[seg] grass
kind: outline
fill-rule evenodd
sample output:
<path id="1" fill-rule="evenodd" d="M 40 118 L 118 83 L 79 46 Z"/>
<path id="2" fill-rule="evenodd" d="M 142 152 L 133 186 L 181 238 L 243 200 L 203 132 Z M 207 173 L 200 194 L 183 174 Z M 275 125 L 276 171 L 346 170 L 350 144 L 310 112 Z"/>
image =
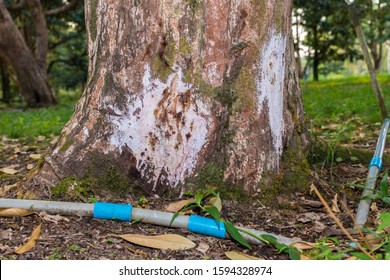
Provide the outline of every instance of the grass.
<path id="1" fill-rule="evenodd" d="M 314 134 L 319 131 L 328 140 L 332 139 L 336 141 L 347 142 L 356 136 L 352 132 L 357 131 L 364 134 L 363 128 L 368 131 L 380 126 L 381 120 L 380 114 L 376 99 L 368 75 L 360 76 L 352 76 L 315 82 L 302 83 L 304 105 L 307 118 L 311 121 Z M 390 108 L 390 75 L 381 74 L 378 78 L 382 88 L 387 107 Z"/>
<path id="2" fill-rule="evenodd" d="M 34 109 L 14 108 L 0 108 L 0 135 L 4 135 L 10 138 L 16 138 L 28 140 L 32 140 L 38 136 L 46 136 L 59 135 L 62 129 L 72 114 L 74 109 L 74 105 L 76 101 L 76 95 L 63 95 L 58 105 L 47 108 Z"/>

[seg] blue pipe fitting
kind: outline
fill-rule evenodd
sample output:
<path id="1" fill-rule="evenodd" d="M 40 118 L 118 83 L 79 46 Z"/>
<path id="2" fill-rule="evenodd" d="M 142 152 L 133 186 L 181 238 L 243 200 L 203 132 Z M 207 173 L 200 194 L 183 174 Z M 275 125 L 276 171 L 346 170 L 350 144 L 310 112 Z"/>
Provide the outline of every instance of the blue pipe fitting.
<path id="1" fill-rule="evenodd" d="M 373 166 L 377 166 L 379 169 L 380 171 L 382 168 L 382 158 L 380 157 L 373 157 L 370 163 L 369 168 Z"/>
<path id="2" fill-rule="evenodd" d="M 103 219 L 129 221 L 131 221 L 132 205 L 111 203 L 97 202 L 94 206 L 93 216 L 94 218 Z"/>
<path id="3" fill-rule="evenodd" d="M 226 234 L 226 231 L 225 226 L 223 222 L 219 222 L 219 226 L 216 220 L 195 215 L 191 215 L 189 219 L 188 226 L 188 230 L 192 232 L 216 237 L 221 238 L 225 238 Z"/>

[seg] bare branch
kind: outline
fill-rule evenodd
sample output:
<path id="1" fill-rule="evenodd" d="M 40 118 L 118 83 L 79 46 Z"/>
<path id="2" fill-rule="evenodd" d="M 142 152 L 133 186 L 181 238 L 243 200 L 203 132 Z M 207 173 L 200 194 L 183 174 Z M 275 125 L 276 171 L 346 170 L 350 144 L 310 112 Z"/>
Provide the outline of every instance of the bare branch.
<path id="1" fill-rule="evenodd" d="M 63 12 L 67 11 L 75 7 L 76 6 L 78 1 L 76 0 L 71 0 L 71 1 L 64 5 L 54 9 L 50 10 L 44 12 L 45 16 L 49 16 L 56 15 Z"/>
<path id="2" fill-rule="evenodd" d="M 15 11 L 20 10 L 24 8 L 26 4 L 26 0 L 20 0 L 17 4 L 11 5 L 6 6 L 9 11 Z"/>

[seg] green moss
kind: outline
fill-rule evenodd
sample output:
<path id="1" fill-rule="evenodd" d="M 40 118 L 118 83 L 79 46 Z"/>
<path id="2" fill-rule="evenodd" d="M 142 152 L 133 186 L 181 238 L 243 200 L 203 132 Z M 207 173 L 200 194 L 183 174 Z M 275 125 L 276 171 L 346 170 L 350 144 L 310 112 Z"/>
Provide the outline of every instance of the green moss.
<path id="1" fill-rule="evenodd" d="M 90 179 L 78 179 L 75 177 L 68 177 L 65 178 L 55 186 L 51 188 L 52 197 L 55 199 L 64 199 L 72 200 L 77 199 L 86 202 L 88 197 L 92 192 L 91 187 L 92 189 L 92 183 Z"/>
<path id="2" fill-rule="evenodd" d="M 189 7 L 192 15 L 195 15 L 197 11 L 201 9 L 202 8 L 201 3 L 201 1 L 199 0 L 186 0 L 187 4 Z"/>
<path id="3" fill-rule="evenodd" d="M 256 91 L 255 76 L 252 72 L 248 67 L 244 66 L 240 71 L 232 86 L 234 96 L 236 97 L 234 103 L 232 104 L 232 108 L 233 112 L 237 112 L 250 111 L 254 109 L 256 105 Z"/>
<path id="4" fill-rule="evenodd" d="M 310 164 L 314 165 L 318 164 L 331 166 L 331 165 L 335 164 L 336 159 L 339 159 L 344 162 L 355 163 L 359 163 L 365 165 L 369 164 L 373 155 L 373 151 L 369 151 L 355 148 L 351 147 L 345 147 L 338 145 L 332 145 L 326 142 L 322 141 L 316 141 L 311 147 L 309 152 L 308 159 Z M 383 161 L 390 162 L 390 155 L 383 155 Z"/>
<path id="5" fill-rule="evenodd" d="M 133 186 L 133 183 L 115 167 L 111 164 L 107 162 L 103 171 L 100 176 L 97 177 L 97 181 L 99 184 L 100 188 L 104 188 L 109 190 L 114 193 L 121 194 L 122 194 L 131 190 Z"/>
<path id="6" fill-rule="evenodd" d="M 311 170 L 307 160 L 307 156 L 293 145 L 283 153 L 281 165 L 282 167 L 281 174 L 267 172 L 263 174 L 263 178 L 259 186 L 260 192 L 260 199 L 263 205 L 275 207 L 275 201 L 281 196 L 288 197 L 296 192 L 303 192 L 307 191 L 310 182 Z M 277 207 L 283 209 L 291 207 L 291 203 L 285 203 L 277 204 Z"/>
<path id="7" fill-rule="evenodd" d="M 73 143 L 73 141 L 74 140 L 70 139 L 70 137 L 66 136 L 64 144 L 59 148 L 59 152 L 64 152 L 68 150 Z"/>
<path id="8" fill-rule="evenodd" d="M 97 15 L 97 8 L 98 0 L 92 0 L 90 3 L 91 13 L 91 17 L 88 21 L 89 25 L 89 29 L 92 40 L 95 41 L 97 36 L 97 20 L 98 22 Z"/>
<path id="9" fill-rule="evenodd" d="M 172 67 L 174 64 L 176 55 L 175 42 L 172 38 L 169 38 L 166 42 L 165 41 L 166 45 L 162 51 L 158 54 L 157 54 L 152 57 L 151 66 L 153 72 L 160 80 L 165 81 L 166 81 L 169 75 L 173 73 Z"/>
<path id="10" fill-rule="evenodd" d="M 189 45 L 184 37 L 180 37 L 179 42 L 179 51 L 185 55 L 185 57 L 189 57 L 190 55 L 191 50 L 191 46 Z"/>

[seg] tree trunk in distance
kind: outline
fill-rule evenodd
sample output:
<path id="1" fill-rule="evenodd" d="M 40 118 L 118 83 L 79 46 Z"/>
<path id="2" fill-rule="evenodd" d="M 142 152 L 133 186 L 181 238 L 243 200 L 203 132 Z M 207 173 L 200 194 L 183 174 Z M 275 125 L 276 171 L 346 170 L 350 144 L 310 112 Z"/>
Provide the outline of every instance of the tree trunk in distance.
<path id="1" fill-rule="evenodd" d="M 10 63 L 14 70 L 17 77 L 19 88 L 23 97 L 25 98 L 29 107 L 46 106 L 55 104 L 55 100 L 46 79 L 45 75 L 42 74 L 40 68 L 30 50 L 27 46 L 21 34 L 13 22 L 11 17 L 2 0 L 0 0 L 0 50 Z"/>
<path id="2" fill-rule="evenodd" d="M 233 1 L 190 1 L 182 0 L 136 1 L 126 2 L 109 0 L 105 1 L 85 1 L 89 58 L 89 76 L 86 89 L 76 107 L 74 114 L 62 132 L 60 139 L 35 175 L 28 180 L 28 186 L 50 187 L 67 178 L 92 179 L 102 190 L 111 184 L 118 188 L 133 185 L 140 186 L 149 193 L 161 194 L 168 190 L 178 193 L 195 186 L 222 183 L 226 188 L 235 186 L 248 193 L 255 193 L 273 184 L 272 179 L 294 174 L 290 171 L 305 163 L 303 149 L 307 143 L 300 87 L 295 67 L 294 52 L 291 30 L 291 0 Z"/>
<path id="3" fill-rule="evenodd" d="M 2 96 L 2 101 L 5 103 L 10 103 L 11 99 L 12 99 L 11 92 L 10 83 L 10 79 L 8 65 L 4 59 L 0 56 L 0 69 Z"/>

